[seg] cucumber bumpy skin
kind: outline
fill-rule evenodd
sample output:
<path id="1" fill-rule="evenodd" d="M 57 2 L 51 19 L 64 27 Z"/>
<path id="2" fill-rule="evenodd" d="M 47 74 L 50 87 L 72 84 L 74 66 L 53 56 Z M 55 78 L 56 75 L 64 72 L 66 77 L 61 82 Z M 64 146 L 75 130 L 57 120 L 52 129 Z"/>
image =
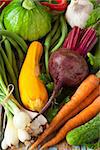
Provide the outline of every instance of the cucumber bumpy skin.
<path id="1" fill-rule="evenodd" d="M 79 127 L 74 129 L 67 134 L 66 139 L 68 143 L 68 144 L 78 146 L 76 145 L 81 145 L 88 144 L 92 142 L 100 137 L 100 114 L 97 115 L 97 116 L 85 124 Z"/>

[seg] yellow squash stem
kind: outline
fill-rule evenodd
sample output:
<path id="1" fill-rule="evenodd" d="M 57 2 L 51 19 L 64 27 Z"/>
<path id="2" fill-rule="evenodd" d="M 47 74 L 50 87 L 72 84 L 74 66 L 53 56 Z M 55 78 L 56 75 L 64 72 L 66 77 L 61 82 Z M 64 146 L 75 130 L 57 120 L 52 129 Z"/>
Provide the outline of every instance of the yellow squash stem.
<path id="1" fill-rule="evenodd" d="M 40 72 L 39 62 L 43 52 L 43 48 L 41 43 L 37 41 L 33 41 L 35 42 L 32 42 L 29 48 L 24 62 L 19 76 L 19 86 L 20 96 L 23 103 L 25 107 L 31 110 L 35 111 L 39 111 L 43 108 L 46 103 L 48 99 L 48 94 L 46 89 L 43 83 L 39 78 Z"/>

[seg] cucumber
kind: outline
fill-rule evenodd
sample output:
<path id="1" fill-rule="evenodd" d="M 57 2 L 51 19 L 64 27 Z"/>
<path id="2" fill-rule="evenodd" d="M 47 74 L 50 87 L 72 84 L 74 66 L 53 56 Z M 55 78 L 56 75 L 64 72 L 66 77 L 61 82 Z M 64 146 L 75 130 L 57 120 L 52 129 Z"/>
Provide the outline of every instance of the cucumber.
<path id="1" fill-rule="evenodd" d="M 85 124 L 79 127 L 74 129 L 67 134 L 66 139 L 68 143 L 68 144 L 78 146 L 76 145 L 81 145 L 88 144 L 92 142 L 97 139 L 99 139 L 100 135 L 100 114 L 99 114 L 91 120 Z"/>

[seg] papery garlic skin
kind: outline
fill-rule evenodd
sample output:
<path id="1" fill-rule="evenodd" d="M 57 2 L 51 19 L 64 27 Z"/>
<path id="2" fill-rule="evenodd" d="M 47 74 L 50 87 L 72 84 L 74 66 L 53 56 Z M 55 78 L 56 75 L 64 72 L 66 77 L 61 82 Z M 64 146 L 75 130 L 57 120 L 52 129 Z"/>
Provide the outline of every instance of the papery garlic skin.
<path id="1" fill-rule="evenodd" d="M 86 24 L 86 22 L 89 16 L 93 9 L 93 4 L 88 0 L 71 0 L 71 3 L 68 5 L 67 10 L 65 14 L 65 16 L 68 22 L 72 28 L 75 26 L 77 26 L 81 28 L 84 28 Z"/>
<path id="2" fill-rule="evenodd" d="M 31 137 L 26 130 L 20 129 L 18 129 L 18 137 L 20 141 L 24 143 L 26 141 L 30 140 L 31 138 Z"/>

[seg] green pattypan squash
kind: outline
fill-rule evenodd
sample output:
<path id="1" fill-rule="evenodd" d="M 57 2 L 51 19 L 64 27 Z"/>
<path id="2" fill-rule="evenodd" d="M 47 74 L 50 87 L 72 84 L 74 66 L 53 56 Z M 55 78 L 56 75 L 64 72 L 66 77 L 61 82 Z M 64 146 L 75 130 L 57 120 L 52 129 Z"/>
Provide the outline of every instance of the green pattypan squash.
<path id="1" fill-rule="evenodd" d="M 5 8 L 2 13 L 2 23 L 3 23 L 5 28 L 10 31 L 14 32 L 20 35 L 25 40 L 34 41 L 32 40 L 37 40 L 41 38 L 47 34 L 51 29 L 51 18 L 50 14 L 49 14 L 44 6 L 40 5 L 40 3 L 38 1 L 34 0 L 14 0 L 6 7 Z"/>

